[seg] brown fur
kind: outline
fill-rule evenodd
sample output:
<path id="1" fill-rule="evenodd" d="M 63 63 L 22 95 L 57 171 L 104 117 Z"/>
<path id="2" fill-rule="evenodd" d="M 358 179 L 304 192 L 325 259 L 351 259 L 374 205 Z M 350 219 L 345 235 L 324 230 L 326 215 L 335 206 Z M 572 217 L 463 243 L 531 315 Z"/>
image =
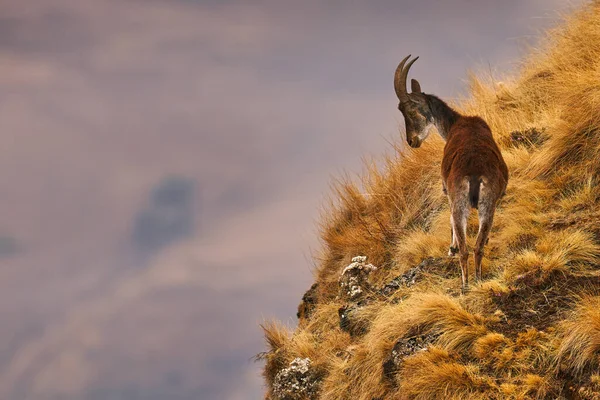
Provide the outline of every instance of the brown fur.
<path id="1" fill-rule="evenodd" d="M 452 126 L 448 134 L 442 161 L 442 176 L 446 186 L 450 193 L 463 181 L 464 177 L 484 177 L 487 181 L 494 196 L 499 198 L 506 188 L 508 180 L 508 169 L 499 149 L 492 136 L 491 130 L 485 121 L 478 117 L 460 117 Z"/>

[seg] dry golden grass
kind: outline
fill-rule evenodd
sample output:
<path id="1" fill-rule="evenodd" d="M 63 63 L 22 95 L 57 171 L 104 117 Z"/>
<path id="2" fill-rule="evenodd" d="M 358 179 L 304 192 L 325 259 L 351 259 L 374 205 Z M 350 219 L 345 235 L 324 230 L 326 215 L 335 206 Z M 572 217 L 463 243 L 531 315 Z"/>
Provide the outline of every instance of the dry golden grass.
<path id="1" fill-rule="evenodd" d="M 587 367 L 597 368 L 600 364 L 600 297 L 595 296 L 584 298 L 572 313 L 562 324 L 563 336 L 558 353 L 558 360 L 562 368 L 567 368 L 576 373 L 580 373 Z"/>
<path id="2" fill-rule="evenodd" d="M 489 399 L 491 392 L 497 391 L 493 379 L 481 373 L 478 367 L 474 365 L 461 363 L 444 350 L 433 347 L 406 358 L 400 374 L 401 378 L 398 392 L 394 394 L 394 398 L 427 400 L 432 399 Z"/>
<path id="3" fill-rule="evenodd" d="M 331 207 L 323 215 L 321 226 L 323 247 L 316 273 L 316 304 L 306 304 L 299 326 L 294 332 L 275 323 L 264 326 L 267 345 L 265 375 L 269 399 L 275 399 L 271 388 L 276 374 L 296 357 L 308 358 L 320 372 L 319 400 L 429 399 L 600 399 L 600 158 L 600 2 L 596 1 L 566 19 L 563 25 L 549 32 L 545 45 L 526 58 L 517 77 L 499 83 L 471 76 L 469 98 L 455 106 L 464 113 L 480 115 L 490 124 L 512 174 L 507 192 L 499 207 L 484 260 L 484 281 L 462 297 L 459 292 L 460 272 L 456 261 L 445 256 L 451 238 L 447 201 L 441 190 L 440 166 L 443 142 L 434 136 L 418 149 L 396 149 L 396 156 L 386 158 L 383 169 L 370 164 L 359 183 L 347 178 L 337 183 Z M 338 296 L 340 272 L 359 254 L 379 268 L 370 275 L 372 289 L 354 305 L 353 322 L 365 329 L 352 335 L 340 328 L 339 308 L 349 303 Z M 468 242 L 472 248 L 478 222 L 474 215 L 468 226 Z M 387 292 L 383 289 L 396 277 L 404 277 L 404 283 Z"/>

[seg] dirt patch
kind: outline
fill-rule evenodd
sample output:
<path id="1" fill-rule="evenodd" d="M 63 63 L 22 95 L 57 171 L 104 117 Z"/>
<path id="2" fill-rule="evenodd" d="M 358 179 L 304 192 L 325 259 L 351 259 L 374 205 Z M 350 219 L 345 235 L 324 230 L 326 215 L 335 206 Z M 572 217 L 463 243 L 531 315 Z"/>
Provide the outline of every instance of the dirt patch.
<path id="1" fill-rule="evenodd" d="M 297 315 L 298 320 L 306 320 L 310 319 L 317 305 L 318 284 L 316 283 L 311 286 L 311 288 L 306 291 L 302 298 L 301 302 L 298 306 Z"/>
<path id="2" fill-rule="evenodd" d="M 410 269 L 403 274 L 395 278 L 386 284 L 380 291 L 381 294 L 385 296 L 390 296 L 402 287 L 410 287 L 414 285 L 421 277 L 423 272 L 423 268 L 419 265 Z"/>
<path id="3" fill-rule="evenodd" d="M 547 141 L 549 137 L 546 133 L 545 128 L 537 128 L 534 127 L 520 131 L 514 131 L 510 133 L 510 135 L 504 144 L 511 147 L 521 147 L 532 148 L 540 146 Z"/>
<path id="4" fill-rule="evenodd" d="M 389 356 L 383 364 L 383 374 L 386 380 L 395 385 L 396 383 L 396 372 L 399 371 L 405 358 L 414 354 L 419 351 L 424 351 L 438 339 L 439 335 L 437 334 L 428 334 L 426 335 L 416 335 L 405 338 L 402 338 L 397 341 L 391 351 Z"/>
<path id="5" fill-rule="evenodd" d="M 600 210 L 579 210 L 569 214 L 551 217 L 548 225 L 551 230 L 562 230 L 566 228 L 575 226 L 593 234 L 596 241 L 600 243 L 600 224 L 597 222 L 600 221 Z"/>
<path id="6" fill-rule="evenodd" d="M 493 329 L 509 337 L 514 337 L 520 332 L 533 328 L 542 331 L 556 324 L 560 319 L 564 318 L 566 312 L 573 308 L 573 293 L 580 295 L 598 290 L 599 276 L 596 274 L 564 274 L 557 271 L 546 273 L 540 270 L 535 270 L 521 275 L 516 278 L 508 293 L 502 294 L 492 293 L 492 301 L 502 313 L 502 317 L 498 323 L 494 324 Z"/>
<path id="7" fill-rule="evenodd" d="M 432 273 L 446 277 L 456 274 L 459 269 L 458 263 L 455 258 L 442 258 L 428 257 L 416 266 L 411 268 L 401 275 L 393 279 L 383 286 L 378 292 L 380 294 L 386 297 L 390 296 L 402 287 L 411 287 L 420 281 L 425 276 L 423 274 Z"/>
<path id="8" fill-rule="evenodd" d="M 370 326 L 370 321 L 356 317 L 356 313 L 365 305 L 365 302 L 360 302 L 355 304 L 348 304 L 341 307 L 338 311 L 340 329 L 348 333 L 353 337 L 362 335 L 366 333 Z"/>

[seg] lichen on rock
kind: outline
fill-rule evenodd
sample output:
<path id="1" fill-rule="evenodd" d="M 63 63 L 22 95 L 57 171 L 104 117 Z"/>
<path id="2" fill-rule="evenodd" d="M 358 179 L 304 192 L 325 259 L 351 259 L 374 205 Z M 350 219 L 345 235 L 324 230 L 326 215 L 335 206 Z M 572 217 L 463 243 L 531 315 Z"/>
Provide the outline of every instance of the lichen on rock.
<path id="1" fill-rule="evenodd" d="M 310 358 L 302 358 L 298 357 L 290 362 L 289 367 L 283 369 L 276 374 L 272 388 L 272 392 L 276 399 L 281 400 L 315 399 L 318 393 L 320 386 L 321 376 L 317 370 L 312 367 Z"/>
<path id="2" fill-rule="evenodd" d="M 340 297 L 352 300 L 357 300 L 362 297 L 372 287 L 368 281 L 368 277 L 371 272 L 377 270 L 377 267 L 366 263 L 367 257 L 365 256 L 357 256 L 352 258 L 352 263 L 345 267 L 341 274 L 339 281 L 340 289 Z"/>

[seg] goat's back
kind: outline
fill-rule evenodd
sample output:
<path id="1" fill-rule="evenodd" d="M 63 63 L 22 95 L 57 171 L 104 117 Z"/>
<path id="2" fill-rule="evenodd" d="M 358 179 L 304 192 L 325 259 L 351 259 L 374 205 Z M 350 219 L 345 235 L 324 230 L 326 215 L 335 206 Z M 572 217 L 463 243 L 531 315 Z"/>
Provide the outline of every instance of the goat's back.
<path id="1" fill-rule="evenodd" d="M 504 193 L 508 180 L 508 170 L 499 148 L 493 138 L 490 128 L 484 120 L 478 117 L 461 117 L 452 127 L 449 131 L 442 161 L 442 176 L 450 192 L 459 187 L 465 178 L 483 178 L 490 185 L 490 189 L 499 197 Z"/>

